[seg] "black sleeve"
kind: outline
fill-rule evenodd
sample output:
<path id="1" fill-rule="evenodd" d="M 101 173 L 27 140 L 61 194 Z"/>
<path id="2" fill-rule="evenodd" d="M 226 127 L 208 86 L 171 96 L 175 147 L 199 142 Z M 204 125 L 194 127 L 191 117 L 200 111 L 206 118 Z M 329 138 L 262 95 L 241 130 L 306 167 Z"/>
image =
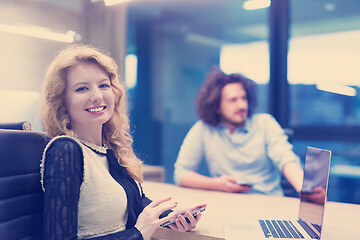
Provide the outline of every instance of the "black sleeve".
<path id="1" fill-rule="evenodd" d="M 143 238 L 141 234 L 137 228 L 133 227 L 133 228 L 112 234 L 111 234 L 104 236 L 92 238 L 87 239 L 89 240 L 143 240 Z"/>
<path id="2" fill-rule="evenodd" d="M 82 149 L 76 142 L 71 139 L 58 139 L 52 143 L 47 151 L 45 156 L 43 185 L 45 190 L 44 197 L 44 239 L 49 240 L 73 240 L 77 239 L 78 215 L 78 203 L 80 195 L 80 187 L 83 180 L 83 160 Z M 99 240 L 144 240 L 141 234 L 135 227 L 130 229 L 105 236 L 92 238 L 90 239 Z"/>
<path id="3" fill-rule="evenodd" d="M 83 178 L 83 160 L 81 148 L 78 144 L 68 139 L 64 140 L 58 139 L 51 144 L 45 155 L 43 185 L 45 190 L 44 197 L 44 239 L 48 240 L 67 239 L 77 239 L 78 208 L 78 204 L 80 193 L 80 188 Z"/>
<path id="4" fill-rule="evenodd" d="M 140 183 L 141 194 L 142 198 L 142 207 L 143 209 L 147 206 L 153 201 L 151 200 L 145 196 L 145 192 L 144 194 L 143 189 Z"/>

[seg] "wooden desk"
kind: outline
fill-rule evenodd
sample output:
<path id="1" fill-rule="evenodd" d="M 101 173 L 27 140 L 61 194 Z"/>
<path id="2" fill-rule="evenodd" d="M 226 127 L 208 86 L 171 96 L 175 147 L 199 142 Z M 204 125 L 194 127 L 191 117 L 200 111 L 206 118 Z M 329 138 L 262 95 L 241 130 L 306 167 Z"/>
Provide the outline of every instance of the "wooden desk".
<path id="1" fill-rule="evenodd" d="M 223 220 L 231 216 L 240 217 L 252 217 L 261 216 L 265 217 L 294 218 L 298 218 L 299 199 L 286 197 L 278 197 L 253 194 L 240 194 L 201 190 L 178 187 L 170 184 L 151 182 L 144 182 L 143 186 L 145 193 L 150 199 L 155 200 L 170 196 L 175 200 L 179 202 L 179 207 L 188 207 L 201 203 L 207 203 L 208 205 L 200 221 L 195 229 L 190 232 L 182 233 L 177 232 L 170 229 L 159 227 L 154 234 L 153 237 L 157 239 L 170 240 L 224 240 L 224 234 L 223 229 L 224 225 Z M 353 240 L 360 239 L 360 205 L 328 202 L 325 207 L 325 211 L 322 234 L 321 240 Z"/>

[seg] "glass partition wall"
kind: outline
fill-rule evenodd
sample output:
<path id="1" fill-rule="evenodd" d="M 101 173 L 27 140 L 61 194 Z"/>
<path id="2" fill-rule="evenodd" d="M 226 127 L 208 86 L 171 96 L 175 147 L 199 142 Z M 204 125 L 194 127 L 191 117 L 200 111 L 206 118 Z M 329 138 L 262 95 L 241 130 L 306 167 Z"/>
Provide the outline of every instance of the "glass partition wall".
<path id="1" fill-rule="evenodd" d="M 290 9 L 291 21 L 291 33 L 289 41 L 288 64 L 289 103 L 288 124 L 294 131 L 292 142 L 296 151 L 303 157 L 305 145 L 316 146 L 332 150 L 332 160 L 330 172 L 329 200 L 360 203 L 360 106 L 359 102 L 360 70 L 358 66 L 360 59 L 360 2 L 351 0 L 313 1 L 309 0 L 301 1 L 292 0 Z"/>
<path id="2" fill-rule="evenodd" d="M 181 143 L 187 132 L 197 119 L 195 112 L 194 103 L 198 91 L 206 74 L 214 65 L 220 67 L 226 73 L 239 72 L 258 82 L 259 100 L 258 112 L 268 112 L 274 115 L 283 127 L 287 128 L 295 152 L 303 159 L 307 145 L 332 150 L 333 154 L 329 193 L 329 200 L 360 203 L 359 190 L 359 146 L 360 139 L 358 99 L 359 68 L 355 66 L 359 62 L 359 23 L 360 3 L 355 0 L 320 1 L 302 0 L 273 0 L 272 6 L 255 10 L 246 10 L 242 4 L 246 1 L 219 1 L 158 1 L 151 3 L 130 3 L 128 10 L 128 53 L 137 55 L 138 67 L 137 85 L 132 89 L 132 115 L 134 122 L 135 147 L 140 156 L 149 164 L 164 165 L 166 169 L 166 181 L 172 183 L 173 168 Z M 206 174 L 206 168 L 202 166 L 202 172 Z"/>
<path id="3" fill-rule="evenodd" d="M 232 0 L 222 1 L 207 0 L 205 1 L 157 1 L 140 4 L 133 2 L 129 6 L 128 14 L 130 35 L 128 44 L 133 43 L 130 53 L 136 54 L 138 61 L 138 76 L 136 89 L 133 93 L 132 98 L 133 105 L 132 114 L 134 120 L 134 145 L 141 158 L 150 164 L 164 165 L 166 169 L 166 181 L 173 183 L 173 167 L 181 144 L 189 129 L 198 119 L 195 112 L 195 99 L 206 75 L 213 67 L 220 67 L 225 73 L 239 72 L 259 83 L 259 106 L 258 111 L 267 111 L 267 85 L 269 80 L 268 32 L 268 10 L 264 8 L 253 10 L 246 10 L 243 5 L 244 1 L 236 1 Z M 206 166 L 201 165 L 201 172 L 206 174 Z"/>
<path id="4" fill-rule="evenodd" d="M 188 130 L 197 119 L 194 104 L 198 91 L 207 72 L 214 66 L 219 66 L 225 73 L 240 72 L 258 83 L 259 106 L 256 111 L 271 113 L 288 132 L 295 151 L 303 160 L 306 146 L 330 149 L 333 155 L 330 173 L 329 200 L 360 203 L 360 105 L 359 86 L 360 76 L 358 64 L 360 60 L 360 1 L 354 0 L 273 0 L 270 7 L 248 10 L 244 0 L 138 0 L 107 7 L 102 0 L 10 0 L 0 0 L 1 78 L 0 98 L 4 99 L 1 120 L 6 121 L 16 113 L 16 117 L 39 119 L 36 108 L 46 67 L 58 50 L 71 43 L 86 43 L 108 49 L 118 62 L 122 77 L 125 65 L 125 80 L 130 93 L 130 103 L 132 131 L 136 153 L 148 164 L 163 165 L 166 169 L 166 181 L 172 184 L 173 166 L 181 144 Z M 57 33 L 63 38 L 56 40 L 38 38 L 50 30 L 50 34 Z M 23 96 L 22 100 L 14 102 L 14 91 Z M 35 35 L 24 35 L 30 28 L 35 31 Z M 201 165 L 201 172 L 206 173 L 206 167 Z M 40 122 L 36 129 L 42 130 Z"/>

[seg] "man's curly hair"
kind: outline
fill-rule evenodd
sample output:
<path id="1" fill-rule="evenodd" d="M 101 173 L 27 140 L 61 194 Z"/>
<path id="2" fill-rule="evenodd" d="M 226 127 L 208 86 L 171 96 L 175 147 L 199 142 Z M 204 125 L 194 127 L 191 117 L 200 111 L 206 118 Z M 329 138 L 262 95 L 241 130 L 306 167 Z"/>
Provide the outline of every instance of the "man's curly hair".
<path id="1" fill-rule="evenodd" d="M 221 96 L 221 92 L 225 85 L 232 83 L 240 83 L 244 88 L 246 92 L 249 109 L 248 110 L 248 116 L 250 117 L 254 112 L 255 108 L 257 104 L 256 91 L 256 83 L 253 81 L 240 74 L 235 74 L 225 75 L 221 70 L 216 70 L 209 73 L 202 86 L 200 89 L 198 96 L 196 100 L 196 111 L 199 118 L 204 122 L 208 124 L 213 126 L 217 126 L 220 122 L 220 118 L 217 112 L 220 106 Z"/>

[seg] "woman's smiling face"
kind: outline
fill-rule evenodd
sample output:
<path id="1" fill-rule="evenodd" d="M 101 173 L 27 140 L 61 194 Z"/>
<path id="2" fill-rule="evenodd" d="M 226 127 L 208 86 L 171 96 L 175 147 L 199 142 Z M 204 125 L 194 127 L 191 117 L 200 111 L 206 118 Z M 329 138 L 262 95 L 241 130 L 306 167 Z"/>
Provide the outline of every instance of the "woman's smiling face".
<path id="1" fill-rule="evenodd" d="M 107 73 L 95 63 L 80 63 L 71 67 L 66 78 L 65 97 L 65 101 L 66 109 L 69 115 L 71 124 L 71 129 L 76 133 L 82 135 L 81 132 L 87 129 L 100 127 L 112 117 L 114 110 L 114 93 L 111 87 L 111 82 Z"/>

